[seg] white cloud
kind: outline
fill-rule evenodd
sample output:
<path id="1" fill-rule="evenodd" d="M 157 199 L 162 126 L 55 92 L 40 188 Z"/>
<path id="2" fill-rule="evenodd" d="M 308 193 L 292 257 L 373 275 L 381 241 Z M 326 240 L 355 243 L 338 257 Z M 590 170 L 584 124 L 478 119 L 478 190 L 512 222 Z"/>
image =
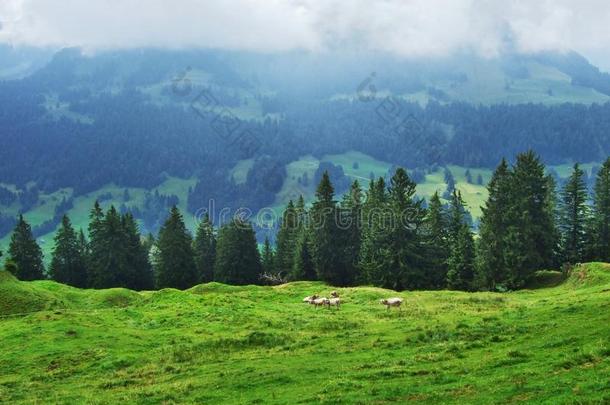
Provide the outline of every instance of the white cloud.
<path id="1" fill-rule="evenodd" d="M 89 49 L 137 47 L 206 47 L 271 51 L 298 49 L 318 50 L 345 47 L 382 50 L 401 55 L 442 55 L 464 48 L 473 49 L 483 55 L 495 55 L 509 45 L 522 52 L 572 49 L 585 53 L 600 55 L 610 50 L 610 4 L 605 0 L 283 0 L 45 0 L 0 0 L 0 42 L 46 46 L 79 46 Z"/>

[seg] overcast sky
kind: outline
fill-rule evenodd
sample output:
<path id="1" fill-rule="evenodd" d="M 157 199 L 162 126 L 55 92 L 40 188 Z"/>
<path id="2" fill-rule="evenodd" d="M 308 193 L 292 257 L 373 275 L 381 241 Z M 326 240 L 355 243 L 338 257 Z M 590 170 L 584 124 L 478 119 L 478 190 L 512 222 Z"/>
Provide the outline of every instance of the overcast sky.
<path id="1" fill-rule="evenodd" d="M 91 50 L 150 46 L 175 48 L 194 47 L 241 49 L 270 52 L 298 49 L 324 51 L 338 48 L 373 49 L 386 51 L 405 56 L 445 55 L 457 50 L 471 49 L 485 56 L 492 56 L 507 49 L 528 52 L 547 50 L 577 50 L 605 70 L 610 70 L 610 0 L 302 0 L 29 0 L 0 0 L 0 42 L 16 45 L 55 46 L 78 46 Z"/>

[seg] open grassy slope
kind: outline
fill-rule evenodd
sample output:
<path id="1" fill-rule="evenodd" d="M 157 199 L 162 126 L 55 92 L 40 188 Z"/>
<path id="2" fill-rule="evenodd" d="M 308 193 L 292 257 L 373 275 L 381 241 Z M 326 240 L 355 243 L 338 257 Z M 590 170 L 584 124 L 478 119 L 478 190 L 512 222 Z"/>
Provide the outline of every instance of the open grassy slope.
<path id="1" fill-rule="evenodd" d="M 338 311 L 312 308 L 300 302 L 303 296 L 316 292 L 328 293 L 330 288 L 320 283 L 299 282 L 279 287 L 235 287 L 212 283 L 186 291 L 167 290 L 139 293 L 123 290 L 84 291 L 46 281 L 24 283 L 0 272 L 0 342 L 0 401 L 11 403 L 232 403 L 381 403 L 414 401 L 428 403 L 608 403 L 610 399 L 610 265 L 597 263 L 579 266 L 569 280 L 556 287 L 508 293 L 414 292 L 399 293 L 368 287 L 339 289 L 346 304 Z M 400 295 L 406 300 L 403 312 L 386 312 L 376 301 L 389 295 Z"/>

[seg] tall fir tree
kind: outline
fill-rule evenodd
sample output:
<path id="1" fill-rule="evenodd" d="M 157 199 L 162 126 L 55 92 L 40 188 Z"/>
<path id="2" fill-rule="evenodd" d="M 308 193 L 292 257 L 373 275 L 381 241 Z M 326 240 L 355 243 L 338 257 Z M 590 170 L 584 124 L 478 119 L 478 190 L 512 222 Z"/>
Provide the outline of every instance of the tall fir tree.
<path id="1" fill-rule="evenodd" d="M 551 267 L 555 260 L 556 249 L 558 242 L 556 238 L 557 234 L 554 213 L 548 209 L 554 205 L 548 201 L 550 195 L 548 178 L 544 175 L 545 169 L 538 156 L 532 150 L 518 155 L 511 174 L 509 194 L 511 198 L 511 203 L 506 214 L 509 222 L 504 241 L 504 259 L 507 272 L 507 286 L 514 289 L 523 287 L 537 270 Z"/>
<path id="2" fill-rule="evenodd" d="M 424 266 L 423 246 L 420 234 L 425 212 L 421 205 L 422 201 L 415 198 L 416 185 L 408 176 L 404 169 L 398 168 L 391 179 L 388 191 L 388 201 L 392 216 L 392 222 L 388 230 L 389 244 L 392 257 L 389 259 L 390 266 L 387 270 L 387 275 L 390 287 L 398 290 L 423 288 L 426 283 L 426 277 Z"/>
<path id="3" fill-rule="evenodd" d="M 311 212 L 311 232 L 314 262 L 315 267 L 318 279 L 326 282 L 332 285 L 338 285 L 342 286 L 350 284 L 353 274 L 349 274 L 345 264 L 345 252 L 343 243 L 344 239 L 339 228 L 339 223 L 338 211 L 334 197 L 334 189 L 331 183 L 328 172 L 325 171 L 317 188 L 316 193 L 316 200 L 313 204 Z"/>
<path id="4" fill-rule="evenodd" d="M 270 241 L 268 237 L 265 238 L 262 251 L 261 260 L 261 264 L 263 272 L 270 274 L 275 271 L 275 262 L 274 264 L 275 255 Z"/>
<path id="5" fill-rule="evenodd" d="M 296 249 L 296 244 L 299 228 L 299 215 L 295 209 L 294 202 L 290 200 L 283 214 L 279 230 L 277 236 L 277 247 L 275 264 L 276 266 L 276 271 L 285 274 L 287 274 L 291 272 L 293 268 Z"/>
<path id="6" fill-rule="evenodd" d="M 585 231 L 589 210 L 587 204 L 588 193 L 584 178 L 585 174 L 578 164 L 575 164 L 572 172 L 564 186 L 561 193 L 560 217 L 559 228 L 561 232 L 561 257 L 563 261 L 571 264 L 582 262 L 585 256 L 586 242 L 586 235 Z"/>
<path id="7" fill-rule="evenodd" d="M 388 206 L 388 195 L 383 178 L 379 178 L 378 181 L 371 179 L 362 210 L 362 219 L 361 246 L 358 265 L 359 271 L 359 277 L 358 282 L 361 284 L 371 284 L 379 286 L 390 285 L 389 279 L 386 283 L 385 271 L 389 267 L 390 251 L 387 233 L 387 228 L 392 224 L 392 213 Z"/>
<path id="8" fill-rule="evenodd" d="M 32 233 L 31 226 L 25 220 L 21 214 L 11 237 L 8 253 L 10 260 L 14 266 L 9 266 L 15 270 L 15 275 L 19 280 L 26 281 L 45 279 L 43 260 L 43 254 Z"/>
<path id="9" fill-rule="evenodd" d="M 196 285 L 199 279 L 194 257 L 192 246 L 192 238 L 185 226 L 182 215 L 175 205 L 171 210 L 169 216 L 160 231 L 157 244 L 158 252 L 158 257 L 157 272 L 155 276 L 157 288 L 168 288 L 186 289 Z"/>
<path id="10" fill-rule="evenodd" d="M 592 216 L 589 227 L 589 238 L 591 247 L 589 257 L 590 259 L 599 261 L 610 262 L 610 158 L 608 158 L 597 173 L 594 190 Z"/>
<path id="11" fill-rule="evenodd" d="M 362 239 L 363 192 L 358 181 L 356 179 L 352 184 L 349 192 L 345 194 L 340 207 L 340 220 L 341 233 L 344 239 L 341 244 L 345 247 L 344 255 L 346 272 L 349 276 L 346 283 L 352 284 L 361 278 L 358 272 L 359 267 L 358 262 Z"/>
<path id="12" fill-rule="evenodd" d="M 451 289 L 468 291 L 473 289 L 475 256 L 473 234 L 466 220 L 465 213 L 465 205 L 460 192 L 455 190 L 452 194 L 449 223 L 449 257 L 447 261 L 447 287 Z"/>
<path id="13" fill-rule="evenodd" d="M 216 236 L 214 228 L 208 215 L 206 214 L 202 221 L 198 225 L 195 238 L 193 244 L 193 248 L 195 256 L 195 262 L 197 269 L 199 281 L 205 283 L 213 281 L 214 273 L 214 264 L 216 253 Z"/>
<path id="14" fill-rule="evenodd" d="M 448 231 L 448 220 L 446 211 L 440 199 L 438 192 L 435 192 L 429 202 L 428 208 L 422 229 L 425 251 L 427 272 L 426 279 L 428 284 L 427 288 L 440 289 L 446 287 L 447 263 L 449 250 Z"/>
<path id="15" fill-rule="evenodd" d="M 127 288 L 135 290 L 150 290 L 154 288 L 154 276 L 152 271 L 152 267 L 148 259 L 148 250 L 144 244 L 137 224 L 132 214 L 128 212 L 121 219 L 126 244 L 125 273 L 119 276 L 122 281 L 121 285 Z"/>
<path id="16" fill-rule="evenodd" d="M 506 160 L 502 159 L 501 163 L 496 168 L 487 187 L 489 195 L 484 207 L 482 207 L 482 214 L 479 229 L 479 238 L 477 260 L 478 273 L 481 277 L 481 282 L 484 286 L 493 290 L 498 286 L 507 284 L 509 277 L 509 273 L 506 267 L 504 240 L 510 223 L 507 214 L 512 199 L 510 193 L 510 180 L 511 174 Z"/>
<path id="17" fill-rule="evenodd" d="M 297 243 L 297 247 L 293 271 L 291 275 L 291 280 L 306 280 L 311 281 L 316 280 L 317 277 L 310 246 L 309 236 L 307 232 L 302 232 L 299 236 Z"/>
<path id="18" fill-rule="evenodd" d="M 61 225 L 54 238 L 55 244 L 49 269 L 49 275 L 53 280 L 76 287 L 83 288 L 87 287 L 88 274 L 86 254 L 82 247 L 82 232 L 78 237 L 74 230 L 69 217 L 64 214 Z"/>
<path id="19" fill-rule="evenodd" d="M 221 227 L 218 234 L 217 251 L 216 259 L 214 267 L 215 275 L 215 280 L 224 283 L 239 285 L 256 284 L 260 282 L 259 278 L 262 272 L 262 267 L 255 234 L 251 224 L 240 219 L 236 218 L 227 224 Z"/>

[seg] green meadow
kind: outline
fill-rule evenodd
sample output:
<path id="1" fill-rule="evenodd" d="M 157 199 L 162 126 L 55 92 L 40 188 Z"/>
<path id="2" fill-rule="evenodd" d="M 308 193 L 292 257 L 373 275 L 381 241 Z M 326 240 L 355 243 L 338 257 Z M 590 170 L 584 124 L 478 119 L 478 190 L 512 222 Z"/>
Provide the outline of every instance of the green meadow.
<path id="1" fill-rule="evenodd" d="M 367 287 L 337 289 L 344 302 L 340 310 L 316 309 L 302 302 L 302 297 L 315 293 L 329 294 L 331 288 L 321 283 L 299 282 L 276 287 L 230 286 L 215 283 L 200 285 L 186 291 L 167 289 L 155 292 L 135 292 L 123 289 L 80 290 L 49 281 L 21 282 L 6 273 L 0 273 L 0 402 L 13 404 L 58 403 L 145 403 L 266 404 L 472 403 L 576 403 L 601 404 L 610 402 L 610 264 L 593 263 L 579 266 L 565 282 L 554 272 L 540 272 L 529 290 L 505 293 L 471 293 L 444 291 L 397 292 Z M 387 296 L 404 297 L 403 309 L 386 311 L 377 301 Z"/>

